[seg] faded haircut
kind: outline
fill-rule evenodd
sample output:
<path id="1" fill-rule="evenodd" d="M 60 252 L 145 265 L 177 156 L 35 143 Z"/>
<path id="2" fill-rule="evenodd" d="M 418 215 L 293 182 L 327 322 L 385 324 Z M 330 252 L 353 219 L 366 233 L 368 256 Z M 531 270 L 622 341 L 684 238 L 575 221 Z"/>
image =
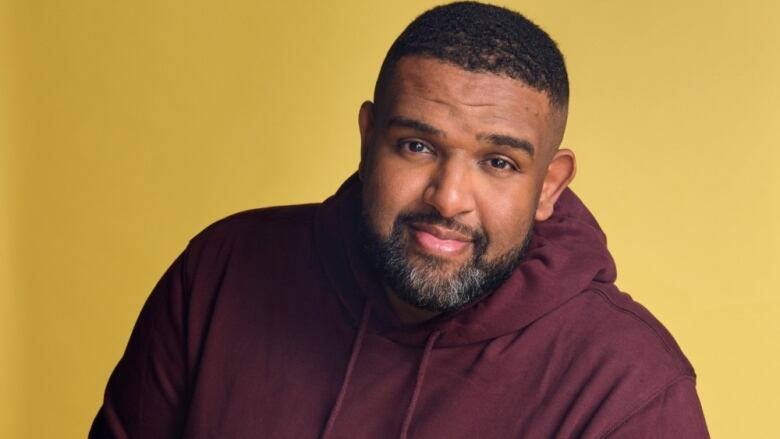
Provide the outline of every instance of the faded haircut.
<path id="1" fill-rule="evenodd" d="M 521 81 L 534 89 L 546 93 L 553 107 L 564 112 L 568 106 L 569 94 L 568 77 L 563 57 L 556 44 L 545 31 L 519 13 L 501 7 L 475 2 L 455 2 L 430 9 L 418 17 L 403 31 L 390 48 L 381 67 L 374 94 L 374 101 L 378 102 L 382 96 L 383 89 L 395 65 L 401 58 L 409 56 L 429 57 L 450 63 L 471 72 L 487 72 L 507 76 Z"/>

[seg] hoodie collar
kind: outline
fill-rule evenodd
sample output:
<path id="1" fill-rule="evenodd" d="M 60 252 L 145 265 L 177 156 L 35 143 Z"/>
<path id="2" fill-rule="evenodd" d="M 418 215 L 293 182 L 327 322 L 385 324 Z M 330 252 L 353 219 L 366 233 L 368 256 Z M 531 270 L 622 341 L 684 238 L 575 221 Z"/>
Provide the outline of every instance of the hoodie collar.
<path id="1" fill-rule="evenodd" d="M 379 279 L 361 253 L 358 231 L 362 185 L 354 174 L 345 181 L 336 193 L 319 206 L 315 222 L 315 245 L 325 272 L 343 306 L 356 325 L 366 305 L 370 305 L 373 312 L 367 329 L 404 344 L 423 346 L 431 332 L 441 332 L 436 346 L 452 346 L 479 342 L 519 331 L 541 317 L 559 307 L 594 283 L 614 283 L 616 274 L 614 262 L 606 247 L 606 237 L 589 211 L 571 190 L 566 189 L 555 205 L 554 213 L 548 220 L 535 223 L 532 238 L 525 258 L 502 285 L 491 293 L 459 310 L 442 314 L 422 324 L 411 326 L 402 325 L 387 298 Z"/>

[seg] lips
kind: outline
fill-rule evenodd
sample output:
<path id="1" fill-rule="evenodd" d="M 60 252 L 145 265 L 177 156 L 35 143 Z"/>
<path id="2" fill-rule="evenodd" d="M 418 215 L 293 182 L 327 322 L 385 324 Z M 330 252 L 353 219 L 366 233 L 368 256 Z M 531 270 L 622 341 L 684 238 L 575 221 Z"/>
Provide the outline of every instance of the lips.
<path id="1" fill-rule="evenodd" d="M 412 230 L 415 242 L 424 252 L 446 256 L 456 255 L 462 253 L 472 243 L 472 239 L 463 234 L 453 230 L 436 225 L 421 223 L 413 223 L 409 225 Z"/>

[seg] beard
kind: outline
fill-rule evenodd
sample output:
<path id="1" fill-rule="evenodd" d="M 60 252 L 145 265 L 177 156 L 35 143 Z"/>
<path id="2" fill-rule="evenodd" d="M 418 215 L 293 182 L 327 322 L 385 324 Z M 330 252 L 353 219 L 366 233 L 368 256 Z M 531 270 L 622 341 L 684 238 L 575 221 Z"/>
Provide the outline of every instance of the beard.
<path id="1" fill-rule="evenodd" d="M 385 285 L 402 300 L 414 306 L 428 311 L 445 312 L 458 309 L 492 292 L 506 280 L 525 255 L 531 236 L 532 218 L 521 244 L 490 260 L 485 257 L 490 242 L 484 230 L 468 227 L 435 212 L 425 213 L 400 213 L 395 220 L 389 238 L 383 239 L 373 228 L 367 214 L 363 208 L 360 232 L 362 236 L 364 253 L 380 276 Z M 437 225 L 451 229 L 469 237 L 472 241 L 472 256 L 458 268 L 452 268 L 453 263 L 442 258 L 417 252 L 410 257 L 407 231 L 410 223 Z"/>

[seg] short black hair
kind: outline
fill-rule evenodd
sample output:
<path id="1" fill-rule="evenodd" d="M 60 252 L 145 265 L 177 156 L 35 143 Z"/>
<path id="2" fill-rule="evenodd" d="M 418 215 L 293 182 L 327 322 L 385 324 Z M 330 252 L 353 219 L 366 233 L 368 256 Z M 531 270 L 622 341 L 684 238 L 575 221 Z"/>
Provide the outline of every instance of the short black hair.
<path id="1" fill-rule="evenodd" d="M 438 6 L 421 14 L 403 31 L 390 48 L 381 67 L 374 94 L 374 101 L 379 100 L 384 82 L 388 79 L 397 61 L 406 56 L 429 57 L 451 63 L 466 70 L 474 72 L 488 72 L 506 76 L 522 81 L 538 91 L 546 92 L 553 107 L 564 109 L 568 106 L 569 92 L 568 77 L 563 57 L 556 44 L 545 31 L 519 13 L 502 7 L 475 2 L 467 1 Z"/>

